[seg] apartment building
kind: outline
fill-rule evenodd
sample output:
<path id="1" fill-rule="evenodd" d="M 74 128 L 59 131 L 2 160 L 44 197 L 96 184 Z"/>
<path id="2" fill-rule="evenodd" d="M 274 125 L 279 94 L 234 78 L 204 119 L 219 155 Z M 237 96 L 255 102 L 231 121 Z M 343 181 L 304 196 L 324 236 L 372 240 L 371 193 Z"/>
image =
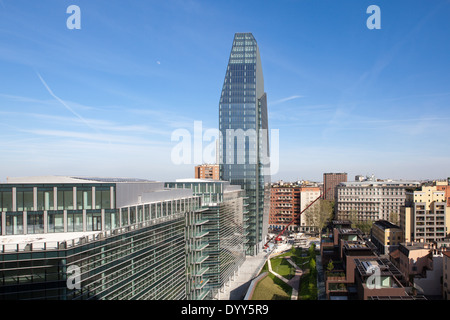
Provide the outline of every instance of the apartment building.
<path id="1" fill-rule="evenodd" d="M 385 258 L 375 257 L 376 258 L 367 257 L 363 258 L 354 259 L 355 267 L 355 284 L 357 292 L 358 300 L 380 300 L 384 299 L 395 300 L 409 300 L 414 299 L 407 292 L 404 285 L 403 278 L 401 274 L 391 261 Z"/>
<path id="2" fill-rule="evenodd" d="M 196 166 L 195 167 L 195 178 L 198 179 L 206 179 L 219 180 L 219 165 L 217 164 L 204 164 Z"/>
<path id="3" fill-rule="evenodd" d="M 406 189 L 419 186 L 420 182 L 408 181 L 374 181 L 375 179 L 371 181 L 351 182 L 343 182 L 338 185 L 336 189 L 335 219 L 346 219 L 362 221 L 367 221 L 386 220 L 397 223 L 401 208 L 405 205 L 406 193 Z"/>
<path id="4" fill-rule="evenodd" d="M 341 182 L 346 182 L 347 180 L 347 173 L 324 173 L 323 176 L 323 185 L 324 199 L 327 200 L 333 201 L 335 200 L 335 196 L 336 188 Z"/>
<path id="5" fill-rule="evenodd" d="M 387 254 L 397 249 L 400 243 L 404 242 L 403 233 L 400 227 L 391 223 L 391 222 L 384 220 L 379 220 L 374 222 L 371 229 L 371 241 L 378 249 L 381 254 Z"/>
<path id="6" fill-rule="evenodd" d="M 422 295 L 413 296 L 407 287 L 407 280 L 395 264 L 385 255 L 381 254 L 373 243 L 364 237 L 361 231 L 356 228 L 351 228 L 351 221 L 345 220 L 333 220 L 328 226 L 327 231 L 323 236 L 321 242 L 321 248 L 322 264 L 325 272 L 325 290 L 327 299 L 332 300 L 410 300 L 427 299 Z"/>
<path id="7" fill-rule="evenodd" d="M 447 236 L 450 230 L 450 207 L 447 206 L 446 199 L 446 195 L 444 190 L 439 190 L 436 185 L 425 185 L 419 188 L 408 189 L 405 195 L 405 205 L 401 208 L 400 217 L 400 226 L 403 230 L 406 242 L 418 241 L 431 242 L 439 241 Z"/>
<path id="8" fill-rule="evenodd" d="M 441 251 L 437 249 L 434 244 L 422 242 L 406 242 L 399 245 L 397 254 L 393 253 L 392 257 L 397 266 L 404 276 L 409 281 L 408 286 L 415 288 L 416 292 L 428 296 L 440 297 L 442 292 L 443 255 Z"/>
<path id="9" fill-rule="evenodd" d="M 442 291 L 443 299 L 446 300 L 450 300 L 450 251 L 444 251 L 443 254 L 443 286 Z"/>
<path id="10" fill-rule="evenodd" d="M 450 205 L 450 187 L 449 182 L 450 178 L 446 181 L 436 181 L 435 183 L 437 191 L 444 191 L 445 193 L 445 200 L 447 204 L 448 208 Z"/>
<path id="11" fill-rule="evenodd" d="M 274 232 L 282 230 L 289 225 L 288 230 L 293 231 L 299 231 L 299 228 L 301 219 L 299 215 L 300 211 L 300 186 L 292 183 L 286 183 L 281 182 L 272 184 L 270 192 L 270 201 L 269 224 L 269 229 Z"/>
<path id="12" fill-rule="evenodd" d="M 334 300 L 347 300 L 392 299 L 407 299 L 411 298 L 405 288 L 405 282 L 400 272 L 390 260 L 380 255 L 377 249 L 373 244 L 362 237 L 362 233 L 357 229 L 344 227 L 333 231 L 334 242 L 339 245 L 334 245 L 334 250 L 331 250 L 331 242 L 326 241 L 322 241 L 322 246 L 327 243 L 324 247 L 322 253 L 322 260 L 327 262 L 322 266 L 327 269 L 332 265 L 332 270 L 327 270 L 325 280 L 325 290 L 327 299 Z"/>
<path id="13" fill-rule="evenodd" d="M 321 196 L 321 191 L 320 187 L 312 185 L 300 185 L 296 183 L 281 182 L 272 183 L 270 195 L 269 229 L 273 231 L 282 230 L 291 222 L 288 228 L 289 231 L 302 232 L 312 232 L 318 229 L 315 221 L 318 214 L 318 202 L 311 204 Z M 305 211 L 306 207 L 309 209 Z"/>
<path id="14" fill-rule="evenodd" d="M 318 231 L 317 222 L 319 212 L 317 211 L 320 207 L 317 201 L 313 204 L 312 203 L 318 198 L 320 197 L 322 193 L 320 187 L 312 186 L 302 186 L 300 189 L 300 212 L 304 211 L 300 216 L 300 224 L 299 231 L 309 233 L 307 232 L 311 232 Z M 304 210 L 312 204 L 305 212 Z"/>

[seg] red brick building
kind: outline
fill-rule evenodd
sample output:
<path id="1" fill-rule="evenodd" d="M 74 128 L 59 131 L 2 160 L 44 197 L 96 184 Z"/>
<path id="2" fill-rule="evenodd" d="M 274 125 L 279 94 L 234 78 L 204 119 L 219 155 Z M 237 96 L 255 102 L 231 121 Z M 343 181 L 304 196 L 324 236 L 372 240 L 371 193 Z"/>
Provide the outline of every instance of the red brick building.
<path id="1" fill-rule="evenodd" d="M 323 181 L 324 199 L 327 200 L 334 201 L 335 199 L 335 193 L 336 187 L 339 183 L 343 182 L 347 182 L 347 173 L 324 173 L 323 176 Z"/>
<path id="2" fill-rule="evenodd" d="M 299 214 L 300 212 L 300 191 L 301 187 L 299 185 L 279 183 L 272 185 L 270 192 L 270 202 L 269 225 L 269 229 L 274 231 L 281 230 L 291 222 L 295 217 L 295 221 L 289 226 L 288 230 L 297 231 L 300 224 Z"/>

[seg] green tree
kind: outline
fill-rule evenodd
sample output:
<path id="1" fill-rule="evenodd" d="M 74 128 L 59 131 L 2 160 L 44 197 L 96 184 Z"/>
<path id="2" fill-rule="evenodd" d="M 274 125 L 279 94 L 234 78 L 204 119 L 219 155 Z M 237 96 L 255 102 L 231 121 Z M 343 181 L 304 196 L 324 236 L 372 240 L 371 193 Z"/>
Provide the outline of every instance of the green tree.
<path id="1" fill-rule="evenodd" d="M 389 221 L 394 224 L 397 225 L 399 224 L 399 213 L 394 211 L 393 211 L 391 212 L 390 212 L 388 221 Z"/>
<path id="2" fill-rule="evenodd" d="M 327 270 L 328 272 L 332 272 L 334 268 L 334 265 L 332 260 L 331 258 L 327 266 Z"/>
<path id="3" fill-rule="evenodd" d="M 315 227 L 321 232 L 327 223 L 332 219 L 334 210 L 334 203 L 335 202 L 321 199 L 315 203 L 306 211 L 304 213 L 307 225 Z"/>

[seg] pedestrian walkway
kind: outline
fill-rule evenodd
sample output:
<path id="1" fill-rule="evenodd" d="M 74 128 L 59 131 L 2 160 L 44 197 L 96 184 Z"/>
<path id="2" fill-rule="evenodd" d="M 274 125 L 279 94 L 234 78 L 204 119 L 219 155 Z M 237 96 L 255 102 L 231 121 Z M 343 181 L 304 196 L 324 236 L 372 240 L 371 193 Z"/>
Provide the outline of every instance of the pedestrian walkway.
<path id="1" fill-rule="evenodd" d="M 260 271 L 263 267 L 268 258 L 269 254 L 265 252 L 261 252 L 254 256 L 247 256 L 245 260 L 239 269 L 236 275 L 226 284 L 223 287 L 216 296 L 215 299 L 222 300 L 243 300 L 247 292 L 251 282 L 255 277 L 257 277 Z"/>
<path id="2" fill-rule="evenodd" d="M 283 277 L 274 271 L 273 271 L 270 260 L 269 256 L 268 262 L 268 266 L 269 272 L 270 272 L 287 284 L 292 287 L 291 300 L 298 300 L 298 294 L 300 287 L 300 280 L 303 273 L 302 269 L 297 266 L 290 258 L 285 258 L 295 269 L 295 273 L 293 278 L 289 279 L 287 279 Z"/>

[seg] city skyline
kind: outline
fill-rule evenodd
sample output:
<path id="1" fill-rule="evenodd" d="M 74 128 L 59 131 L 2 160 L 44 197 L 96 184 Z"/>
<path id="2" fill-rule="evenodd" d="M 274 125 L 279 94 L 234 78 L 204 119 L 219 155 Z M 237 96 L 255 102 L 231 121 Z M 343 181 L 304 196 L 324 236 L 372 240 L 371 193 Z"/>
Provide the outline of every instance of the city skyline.
<path id="1" fill-rule="evenodd" d="M 194 121 L 202 121 L 204 129 L 217 128 L 219 98 L 223 80 L 223 67 L 228 59 L 232 36 L 237 32 L 252 32 L 258 40 L 264 65 L 265 90 L 268 95 L 269 129 L 279 129 L 279 171 L 271 181 L 304 179 L 321 181 L 323 172 L 347 172 L 350 179 L 359 174 L 386 178 L 412 180 L 445 178 L 449 176 L 450 151 L 445 148 L 449 143 L 450 95 L 448 88 L 450 74 L 447 17 L 449 1 L 412 1 L 405 5 L 383 1 L 337 2 L 323 0 L 321 4 L 287 1 L 282 4 L 269 2 L 236 2 L 173 1 L 142 3 L 69 1 L 38 3 L 2 0 L 0 4 L 0 82 L 1 163 L 0 182 L 11 176 L 63 175 L 132 177 L 163 181 L 192 177 L 195 163 L 178 165 L 171 162 L 170 155 L 175 143 L 170 136 L 178 128 L 193 131 Z M 369 30 L 366 25 L 368 6 L 373 4 L 381 7 L 381 30 Z M 81 8 L 81 30 L 69 30 L 65 22 L 70 16 L 65 10 L 73 3 Z"/>

